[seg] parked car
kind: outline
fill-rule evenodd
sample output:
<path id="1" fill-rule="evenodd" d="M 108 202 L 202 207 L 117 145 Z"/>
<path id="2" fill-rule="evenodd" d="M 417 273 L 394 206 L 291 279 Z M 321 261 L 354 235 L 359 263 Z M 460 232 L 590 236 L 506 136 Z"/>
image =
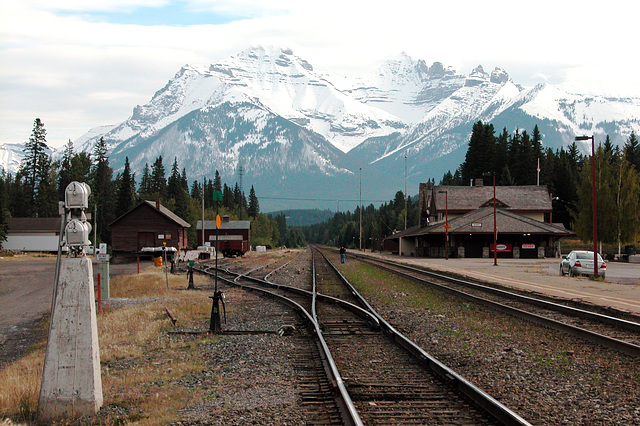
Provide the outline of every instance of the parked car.
<path id="1" fill-rule="evenodd" d="M 560 274 L 563 275 L 569 274 L 570 276 L 587 275 L 593 275 L 594 271 L 594 267 L 593 263 L 594 259 L 594 251 L 577 251 L 575 250 L 570 252 L 567 256 L 562 256 L 562 260 L 560 264 Z M 606 272 L 606 265 L 599 253 L 597 256 L 598 262 L 598 275 L 605 278 Z"/>

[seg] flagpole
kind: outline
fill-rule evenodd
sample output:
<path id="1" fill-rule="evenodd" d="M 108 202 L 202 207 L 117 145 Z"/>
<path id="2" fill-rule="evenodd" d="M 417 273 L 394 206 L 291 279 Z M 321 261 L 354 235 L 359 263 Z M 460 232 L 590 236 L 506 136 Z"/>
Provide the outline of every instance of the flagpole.
<path id="1" fill-rule="evenodd" d="M 540 184 L 540 162 L 538 157 L 537 171 L 537 186 L 541 185 Z"/>

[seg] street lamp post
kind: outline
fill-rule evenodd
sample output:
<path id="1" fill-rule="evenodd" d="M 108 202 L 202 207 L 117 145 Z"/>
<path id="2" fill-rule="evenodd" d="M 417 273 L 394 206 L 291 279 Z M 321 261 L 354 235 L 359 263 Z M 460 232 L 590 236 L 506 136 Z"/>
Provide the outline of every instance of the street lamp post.
<path id="1" fill-rule="evenodd" d="M 497 216 L 496 203 L 497 205 L 496 194 L 495 173 L 493 175 L 493 203 L 494 211 L 493 215 L 494 221 L 494 266 L 497 266 Z"/>
<path id="2" fill-rule="evenodd" d="M 494 250 L 494 266 L 498 266 L 497 259 L 497 210 L 496 203 L 497 205 L 496 194 L 496 188 L 495 173 L 485 172 L 487 173 L 483 173 L 483 176 L 487 176 L 491 175 L 493 179 L 493 222 L 494 222 L 493 226 L 494 242 L 493 246 Z"/>
<path id="3" fill-rule="evenodd" d="M 404 200 L 405 213 L 404 218 L 404 228 L 406 231 L 407 227 L 407 177 L 407 155 L 405 151 L 405 157 L 404 155 L 405 161 L 405 171 Z"/>
<path id="4" fill-rule="evenodd" d="M 597 259 L 598 255 L 597 242 L 597 219 L 596 196 L 596 184 L 595 180 L 596 176 L 595 155 L 595 150 L 594 135 L 590 136 L 576 136 L 574 140 L 579 141 L 591 140 L 592 166 L 592 205 L 593 227 L 593 241 L 594 263 L 594 278 L 598 278 L 598 263 Z"/>
<path id="5" fill-rule="evenodd" d="M 360 168 L 359 171 L 359 225 L 359 250 L 362 251 L 362 180 L 361 176 L 362 168 Z"/>
<path id="6" fill-rule="evenodd" d="M 442 190 L 437 192 L 446 194 L 445 195 L 445 226 L 444 224 L 445 232 L 445 259 L 448 260 L 449 256 L 449 239 L 448 232 L 449 228 L 448 219 L 448 191 L 444 190 Z"/>

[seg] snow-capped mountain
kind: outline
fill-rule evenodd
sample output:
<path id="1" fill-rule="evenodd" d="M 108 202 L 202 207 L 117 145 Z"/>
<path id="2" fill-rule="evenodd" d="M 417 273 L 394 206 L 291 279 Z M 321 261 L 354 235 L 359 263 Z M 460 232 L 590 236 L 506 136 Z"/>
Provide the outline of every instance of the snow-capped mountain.
<path id="1" fill-rule="evenodd" d="M 18 171 L 23 158 L 24 158 L 24 152 L 23 152 L 25 145 L 23 144 L 4 144 L 0 146 L 0 168 L 4 169 L 4 171 L 14 173 Z"/>
<path id="2" fill-rule="evenodd" d="M 556 86 L 542 85 L 526 89 L 512 81 L 506 71 L 499 68 L 487 73 L 480 65 L 467 76 L 436 61 L 430 66 L 405 54 L 389 59 L 368 75 L 347 77 L 316 69 L 290 50 L 276 47 L 253 47 L 212 65 L 204 66 L 186 65 L 144 105 L 135 107 L 131 116 L 120 124 L 93 129 L 74 143 L 77 150 L 91 151 L 101 136 L 108 143 L 112 167 L 118 172 L 127 156 L 138 177 L 145 164 L 152 164 L 161 154 L 168 170 L 175 157 L 190 179 L 211 178 L 217 169 L 224 181 L 235 182 L 242 169 L 244 186 L 254 185 L 261 196 L 262 209 L 292 207 L 333 207 L 311 201 L 305 203 L 280 201 L 284 198 L 312 198 L 316 200 L 355 200 L 362 180 L 363 202 L 387 201 L 404 188 L 404 168 L 408 165 L 409 192 L 430 177 L 438 179 L 448 170 L 454 170 L 464 158 L 472 126 L 479 120 L 492 123 L 497 130 L 531 130 L 538 124 L 545 145 L 554 148 L 569 145 L 577 134 L 594 135 L 602 141 L 607 134 L 614 144 L 623 145 L 632 129 L 640 133 L 640 98 L 616 99 L 565 93 Z M 352 208 L 345 202 L 339 208 Z"/>

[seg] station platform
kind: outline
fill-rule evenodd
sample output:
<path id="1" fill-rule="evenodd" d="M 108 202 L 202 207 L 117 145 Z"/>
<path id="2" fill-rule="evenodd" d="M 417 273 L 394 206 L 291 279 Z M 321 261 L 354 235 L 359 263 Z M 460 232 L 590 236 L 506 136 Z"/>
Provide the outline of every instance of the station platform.
<path id="1" fill-rule="evenodd" d="M 577 277 L 561 276 L 559 272 L 560 259 L 498 259 L 496 266 L 493 258 L 471 259 L 418 258 L 365 252 L 366 255 L 379 256 L 412 265 L 418 265 L 435 270 L 448 271 L 488 282 L 494 282 L 505 286 L 564 299 L 582 301 L 640 315 L 640 264 L 617 262 L 607 262 L 606 281 L 598 281 L 585 277 Z"/>

